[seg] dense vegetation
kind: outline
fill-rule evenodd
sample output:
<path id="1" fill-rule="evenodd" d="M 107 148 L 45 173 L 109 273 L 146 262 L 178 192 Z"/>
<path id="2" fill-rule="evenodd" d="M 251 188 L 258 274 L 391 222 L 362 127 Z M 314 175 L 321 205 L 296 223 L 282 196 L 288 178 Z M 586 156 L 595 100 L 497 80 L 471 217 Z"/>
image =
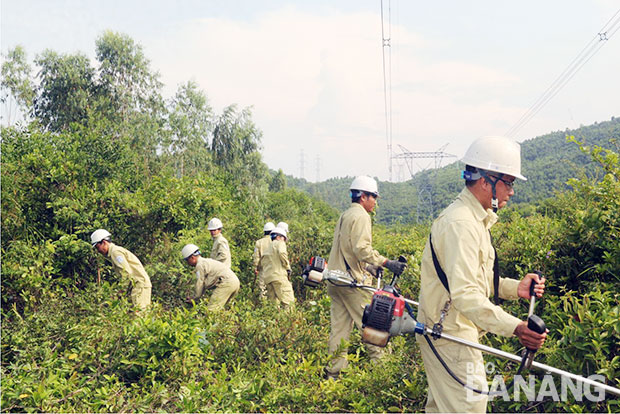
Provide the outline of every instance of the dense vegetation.
<path id="1" fill-rule="evenodd" d="M 124 412 L 129 411 L 216 412 L 393 412 L 420 411 L 424 408 L 426 382 L 419 352 L 413 338 L 398 337 L 391 340 L 391 352 L 379 366 L 370 366 L 357 334 L 352 336 L 349 358 L 353 362 L 339 381 L 322 380 L 322 367 L 328 362 L 329 300 L 323 287 L 311 291 L 300 284 L 300 270 L 310 255 L 328 255 L 337 210 L 307 194 L 287 187 L 283 173 L 269 174 L 260 157 L 260 130 L 253 124 L 250 111 L 230 106 L 218 115 L 210 108 L 205 94 L 189 81 L 169 100 L 161 96 L 161 85 L 139 46 L 122 34 L 104 33 L 97 41 L 97 67 L 80 55 L 60 55 L 49 50 L 36 58 L 37 78 L 33 79 L 22 48 L 12 50 L 2 68 L 4 99 L 19 105 L 26 119 L 2 130 L 2 379 L 1 410 L 7 412 Z M 551 330 L 546 346 L 536 355 L 540 361 L 583 375 L 600 373 L 618 387 L 620 328 L 619 291 L 620 259 L 620 165 L 617 152 L 584 146 L 580 151 L 604 173 L 595 177 L 575 171 L 568 190 L 540 204 L 502 212 L 500 223 L 493 228 L 503 273 L 514 278 L 538 267 L 549 277 L 548 294 L 537 309 Z M 204 225 L 213 215 L 222 219 L 233 253 L 233 267 L 243 286 L 232 308 L 216 314 L 206 312 L 205 300 L 191 306 L 182 301 L 193 286 L 192 273 L 180 258 L 180 248 L 190 241 L 209 251 L 211 241 Z M 289 245 L 297 307 L 291 312 L 282 312 L 258 299 L 250 263 L 254 240 L 260 237 L 265 220 L 287 221 L 291 229 Z M 143 317 L 134 317 L 122 282 L 88 244 L 89 233 L 100 226 L 109 229 L 118 243 L 130 249 L 142 260 L 153 282 L 153 309 Z M 417 298 L 420 259 L 429 226 L 409 224 L 374 225 L 375 248 L 390 257 L 406 254 L 410 264 L 399 283 L 404 295 Z M 619 411 L 617 399 L 598 402 L 555 402 L 547 398 L 540 402 L 490 402 L 492 411 Z M 515 339 L 488 337 L 487 342 L 515 354 L 520 348 Z M 504 305 L 513 313 L 523 317 L 527 311 L 525 302 Z M 335 194 L 346 194 L 336 179 L 325 182 Z M 416 198 L 403 192 L 412 212 Z M 489 357 L 508 372 L 515 367 Z M 561 146 L 580 150 L 577 144 L 564 142 Z"/>
<path id="2" fill-rule="evenodd" d="M 585 144 L 618 151 L 617 137 L 620 136 L 620 118 L 614 117 L 609 121 L 602 122 L 572 130 L 554 132 L 522 142 L 523 172 L 529 181 L 517 183 L 515 195 L 511 200 L 512 207 L 525 207 L 532 204 L 538 204 L 557 193 L 569 190 L 568 180 L 586 171 L 595 176 L 602 176 L 603 170 L 575 145 L 566 145 L 566 137 L 571 136 Z M 450 203 L 462 188 L 461 172 L 464 165 L 460 162 L 455 162 L 435 170 L 425 170 L 417 173 L 410 180 L 398 183 L 380 182 L 379 187 L 381 194 L 376 216 L 378 222 L 387 224 L 400 223 L 419 223 L 428 222 Z M 307 192 L 315 197 L 320 198 L 339 210 L 347 204 L 347 190 L 353 177 L 336 178 L 318 183 L 312 183 L 302 179 L 287 177 L 289 185 Z"/>

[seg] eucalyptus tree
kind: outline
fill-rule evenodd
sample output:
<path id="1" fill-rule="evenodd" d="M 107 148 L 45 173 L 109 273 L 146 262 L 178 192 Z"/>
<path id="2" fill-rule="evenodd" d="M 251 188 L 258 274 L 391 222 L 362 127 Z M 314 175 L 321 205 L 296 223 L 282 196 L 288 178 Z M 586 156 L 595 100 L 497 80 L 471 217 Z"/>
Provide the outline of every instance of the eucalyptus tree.
<path id="1" fill-rule="evenodd" d="M 250 108 L 238 111 L 237 106 L 233 104 L 225 108 L 216 121 L 211 146 L 215 163 L 231 174 L 236 179 L 253 187 L 265 185 L 268 172 L 267 168 L 262 161 L 259 151 L 261 143 L 262 133 L 252 121 Z"/>
<path id="2" fill-rule="evenodd" d="M 75 122 L 83 124 L 87 121 L 89 109 L 96 93 L 95 70 L 90 64 L 88 57 L 80 53 L 72 54 L 61 54 L 48 49 L 36 58 L 35 62 L 40 68 L 38 75 L 40 82 L 36 90 L 36 96 L 34 100 L 34 114 L 46 129 L 53 131 L 59 131 L 68 129 L 71 123 Z"/>
<path id="3" fill-rule="evenodd" d="M 27 119 L 31 113 L 34 95 L 34 87 L 31 75 L 32 69 L 30 65 L 27 61 L 27 56 L 23 47 L 19 45 L 14 48 L 9 50 L 4 57 L 1 69 L 1 75 L 2 79 L 0 83 L 1 92 L 0 97 L 0 101 L 4 106 L 6 114 L 6 123 L 9 127 L 13 120 L 20 115 Z"/>
<path id="4" fill-rule="evenodd" d="M 149 112 L 157 115 L 163 108 L 163 100 L 160 93 L 163 84 L 159 81 L 159 74 L 150 70 L 150 62 L 145 56 L 141 45 L 137 44 L 127 35 L 106 30 L 96 41 L 96 58 L 99 63 L 98 74 L 98 84 L 101 94 L 109 98 L 110 109 L 123 120 L 127 120 L 137 112 Z"/>
<path id="5" fill-rule="evenodd" d="M 136 43 L 127 35 L 106 30 L 96 41 L 96 58 L 99 63 L 97 85 L 98 97 L 97 106 L 98 114 L 109 121 L 109 130 L 113 139 L 124 141 L 133 149 L 138 168 L 137 173 L 147 176 L 158 168 L 158 150 L 164 140 L 164 130 L 166 114 L 165 103 L 161 93 L 162 84 L 159 79 L 159 74 L 150 68 L 150 62 L 144 54 L 142 46 Z"/>
<path id="6" fill-rule="evenodd" d="M 168 120 L 170 134 L 164 147 L 168 153 L 173 156 L 177 172 L 180 176 L 201 171 L 208 171 L 212 162 L 209 147 L 213 126 L 213 111 L 204 92 L 200 90 L 195 82 L 190 81 L 179 86 L 175 96 L 171 99 Z"/>

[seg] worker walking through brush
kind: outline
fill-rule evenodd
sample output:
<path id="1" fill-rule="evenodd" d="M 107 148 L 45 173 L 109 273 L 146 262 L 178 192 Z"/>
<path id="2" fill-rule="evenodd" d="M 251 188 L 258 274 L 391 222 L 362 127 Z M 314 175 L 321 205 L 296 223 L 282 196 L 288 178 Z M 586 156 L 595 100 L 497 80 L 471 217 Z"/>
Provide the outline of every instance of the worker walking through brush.
<path id="1" fill-rule="evenodd" d="M 223 263 L 230 268 L 231 266 L 231 254 L 228 241 L 222 234 L 223 225 L 220 219 L 214 218 L 208 222 L 208 230 L 209 230 L 213 240 L 213 244 L 210 256 L 210 258 Z"/>
<path id="2" fill-rule="evenodd" d="M 503 208 L 514 193 L 513 185 L 516 178 L 526 180 L 520 171 L 520 148 L 517 143 L 502 137 L 487 137 L 474 141 L 462 161 L 467 165 L 463 174 L 465 186 L 454 202 L 444 210 L 434 222 L 422 256 L 421 279 L 418 320 L 430 327 L 443 320 L 443 333 L 477 343 L 481 335 L 487 332 L 509 337 L 514 335 L 529 349 L 538 349 L 544 342 L 547 333 L 539 334 L 527 328 L 527 323 L 509 314 L 488 299 L 490 295 L 505 299 L 530 298 L 530 285 L 534 280 L 536 296 L 543 296 L 545 279 L 529 272 L 521 281 L 500 278 L 496 253 L 491 243 L 490 228 L 498 221 L 497 210 Z M 487 398 L 469 391 L 452 378 L 441 364 L 424 338 L 417 336 L 428 381 L 427 412 L 486 412 Z M 433 341 L 437 351 L 457 377 L 479 390 L 488 388 L 481 351 L 442 339 Z"/>
<path id="3" fill-rule="evenodd" d="M 264 279 L 266 287 L 268 299 L 276 304 L 283 303 L 287 308 L 294 304 L 295 299 L 292 285 L 289 279 L 291 271 L 286 244 L 287 238 L 287 234 L 286 230 L 280 227 L 275 227 L 270 233 L 271 242 L 265 251 L 262 261 L 264 268 Z"/>
<path id="4" fill-rule="evenodd" d="M 151 293 L 152 287 L 150 279 L 139 259 L 132 253 L 128 250 L 111 242 L 111 235 L 106 229 L 98 229 L 91 234 L 91 243 L 94 248 L 108 260 L 111 262 L 116 273 L 129 282 L 131 286 L 131 298 L 132 304 L 141 310 L 145 310 L 151 303 Z"/>
<path id="5" fill-rule="evenodd" d="M 332 247 L 328 262 L 330 270 L 338 270 L 348 273 L 359 284 L 370 285 L 372 277 L 364 271 L 367 265 L 376 266 L 386 266 L 390 271 L 400 274 L 406 265 L 395 260 L 388 260 L 372 248 L 372 236 L 370 212 L 374 210 L 379 193 L 376 181 L 369 176 L 361 176 L 354 179 L 350 187 L 351 199 L 351 205 L 340 217 L 336 225 Z M 325 369 L 326 377 L 333 379 L 337 378 L 342 370 L 347 366 L 347 361 L 345 357 L 347 350 L 342 344 L 342 340 L 348 340 L 354 324 L 361 330 L 363 310 L 366 305 L 370 303 L 372 294 L 366 290 L 337 287 L 329 284 L 327 288 L 328 293 L 331 298 L 331 307 L 330 311 L 331 325 L 329 340 L 329 353 L 334 354 L 338 349 L 342 351 L 340 355 L 334 358 Z M 376 362 L 383 354 L 382 348 L 366 344 L 371 361 Z"/>
<path id="6" fill-rule="evenodd" d="M 227 266 L 220 262 L 210 258 L 203 258 L 197 245 L 192 244 L 188 244 L 183 247 L 181 252 L 183 259 L 185 259 L 188 265 L 196 268 L 196 278 L 195 293 L 192 300 L 197 300 L 202 296 L 206 289 L 214 288 L 207 307 L 208 310 L 213 311 L 223 309 L 225 305 L 231 301 L 239 291 L 240 283 L 235 273 Z"/>
<path id="7" fill-rule="evenodd" d="M 263 228 L 264 236 L 255 242 L 255 248 L 253 254 L 253 266 L 255 274 L 257 277 L 257 283 L 259 295 L 260 298 L 265 298 L 267 292 L 264 277 L 264 266 L 262 262 L 265 252 L 271 244 L 271 239 L 270 235 L 275 226 L 272 222 L 266 222 Z"/>

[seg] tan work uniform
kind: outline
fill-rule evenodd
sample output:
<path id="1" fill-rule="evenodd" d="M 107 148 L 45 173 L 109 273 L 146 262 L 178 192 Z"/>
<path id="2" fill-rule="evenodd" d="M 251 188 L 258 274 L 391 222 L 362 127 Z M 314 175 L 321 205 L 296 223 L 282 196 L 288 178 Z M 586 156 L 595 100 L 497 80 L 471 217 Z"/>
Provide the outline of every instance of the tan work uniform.
<path id="1" fill-rule="evenodd" d="M 218 261 L 224 264 L 230 268 L 231 266 L 231 255 L 228 242 L 226 238 L 220 233 L 213 238 L 213 244 L 210 256 L 210 258 Z"/>
<path id="2" fill-rule="evenodd" d="M 257 276 L 258 284 L 259 296 L 262 298 L 266 297 L 266 287 L 264 279 L 264 267 L 262 261 L 264 253 L 271 243 L 271 239 L 270 235 L 266 235 L 255 242 L 255 247 L 253 255 L 253 265 L 254 269 L 258 272 Z"/>
<path id="3" fill-rule="evenodd" d="M 372 280 L 371 276 L 363 270 L 366 264 L 381 265 L 387 260 L 372 248 L 371 217 L 359 203 L 352 203 L 350 207 L 341 215 L 336 225 L 333 243 L 328 263 L 329 269 L 347 272 L 360 284 L 369 285 Z M 372 296 L 370 292 L 364 290 L 342 287 L 336 287 L 328 284 L 327 291 L 331 298 L 331 328 L 329 340 L 329 352 L 333 354 L 339 347 L 343 339 L 348 340 L 350 334 L 354 324 L 361 330 L 363 312 L 365 305 L 369 304 Z M 340 357 L 333 359 L 325 371 L 331 376 L 336 376 L 347 366 L 346 354 L 348 349 L 344 348 Z M 373 345 L 366 344 L 369 355 L 372 361 L 377 361 L 383 354 L 383 349 Z"/>
<path id="4" fill-rule="evenodd" d="M 113 243 L 109 243 L 109 247 L 106 258 L 112 263 L 116 272 L 124 278 L 128 279 L 132 285 L 131 296 L 132 304 L 138 307 L 142 310 L 146 309 L 151 303 L 151 293 L 152 287 L 150 279 L 139 259 L 132 253 L 126 249 Z"/>
<path id="5" fill-rule="evenodd" d="M 229 267 L 222 263 L 213 259 L 198 257 L 196 268 L 196 275 L 197 279 L 195 289 L 195 293 L 194 300 L 199 298 L 203 295 L 204 290 L 215 287 L 208 304 L 207 310 L 218 310 L 223 309 L 226 304 L 233 299 L 239 290 L 240 286 L 240 282 L 236 275 Z"/>
<path id="6" fill-rule="evenodd" d="M 473 194 L 465 187 L 453 203 L 444 210 L 434 222 L 431 229 L 433 247 L 441 267 L 447 276 L 450 295 L 436 274 L 428 239 L 423 253 L 421 271 L 420 303 L 418 317 L 419 321 L 430 326 L 439 321 L 441 310 L 451 295 L 452 303 L 443 323 L 443 332 L 475 343 L 486 332 L 511 337 L 520 320 L 504 311 L 489 300 L 493 290 L 493 267 L 495 255 L 491 242 L 489 230 L 497 220 L 497 215 L 490 209 L 486 211 Z M 466 390 L 449 375 L 432 352 L 425 339 L 418 336 L 417 340 L 420 346 L 429 386 L 426 412 L 486 412 L 487 397 Z M 486 378 L 481 351 L 440 339 L 433 342 L 440 355 L 459 378 L 479 389 L 485 389 Z M 500 278 L 499 296 L 504 299 L 518 299 L 518 280 Z"/>
<path id="7" fill-rule="evenodd" d="M 264 272 L 264 281 L 266 286 L 268 299 L 277 303 L 282 302 L 285 306 L 289 306 L 293 304 L 295 300 L 292 286 L 288 278 L 287 269 L 289 272 L 291 268 L 288 258 L 286 243 L 281 240 L 273 240 L 265 251 L 262 261 Z"/>

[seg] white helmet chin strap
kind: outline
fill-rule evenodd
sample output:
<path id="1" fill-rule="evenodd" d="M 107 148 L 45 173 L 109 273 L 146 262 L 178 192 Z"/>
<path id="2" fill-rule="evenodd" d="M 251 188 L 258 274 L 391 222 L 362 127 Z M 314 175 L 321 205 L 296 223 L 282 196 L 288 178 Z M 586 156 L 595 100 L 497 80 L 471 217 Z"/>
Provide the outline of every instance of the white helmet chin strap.
<path id="1" fill-rule="evenodd" d="M 492 200 L 492 208 L 494 213 L 497 213 L 498 209 L 498 200 L 495 196 L 495 194 L 494 193 Z M 494 190 L 494 188 L 492 189 Z M 496 191 L 492 191 L 494 192 Z"/>
<path id="2" fill-rule="evenodd" d="M 499 180 L 500 179 L 496 179 L 495 181 L 492 180 L 485 170 L 479 169 L 478 170 L 479 174 L 484 178 L 484 180 L 490 184 L 492 188 L 492 196 L 491 205 L 494 213 L 497 213 L 499 207 L 499 203 L 497 198 L 496 197 L 496 184 Z"/>

